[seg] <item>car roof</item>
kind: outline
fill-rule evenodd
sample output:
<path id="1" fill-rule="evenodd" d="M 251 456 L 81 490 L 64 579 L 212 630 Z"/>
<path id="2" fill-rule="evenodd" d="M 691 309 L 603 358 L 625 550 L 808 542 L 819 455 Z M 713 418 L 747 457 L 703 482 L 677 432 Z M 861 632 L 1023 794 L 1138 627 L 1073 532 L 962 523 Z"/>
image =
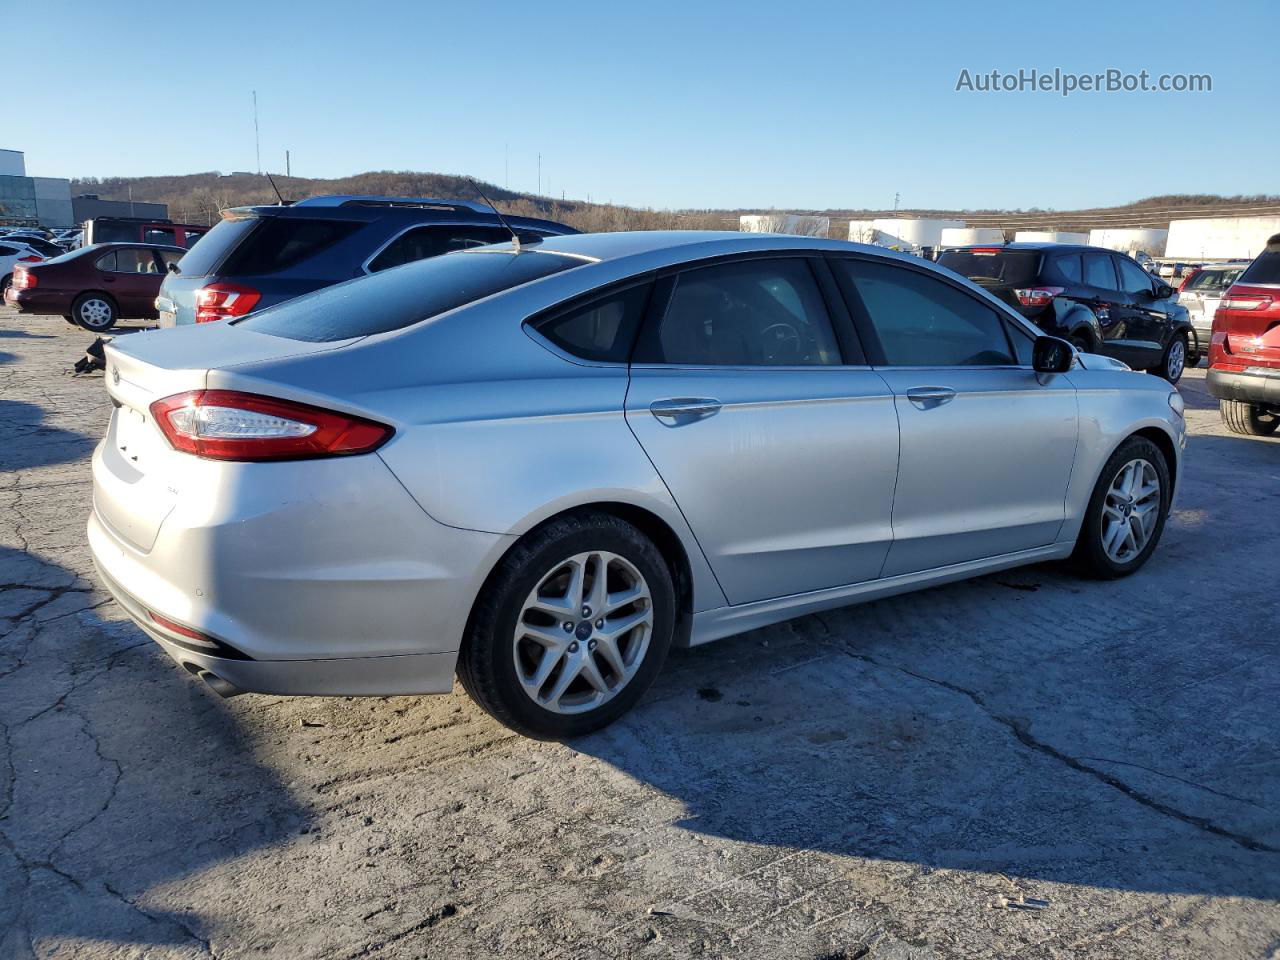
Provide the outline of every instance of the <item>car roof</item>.
<path id="1" fill-rule="evenodd" d="M 804 250 L 863 251 L 912 262 L 921 262 L 918 258 L 883 248 L 823 238 L 778 234 L 719 231 L 633 231 L 574 234 L 543 239 L 533 246 L 538 252 L 558 254 L 602 262 L 653 255 L 656 260 L 692 260 L 736 253 Z M 511 249 L 511 244 L 493 245 L 487 249 Z"/>
<path id="2" fill-rule="evenodd" d="M 81 247 L 71 252 L 92 251 L 104 251 L 121 248 L 139 248 L 185 252 L 187 248 L 175 245 L 125 241 L 110 241 L 97 243 Z"/>
<path id="3" fill-rule="evenodd" d="M 223 219 L 238 219 L 250 217 L 311 218 L 330 220 L 337 219 L 369 222 L 386 219 L 411 222 L 433 221 L 502 226 L 504 221 L 492 208 L 469 201 L 455 199 L 341 195 L 310 197 L 294 203 L 242 206 L 223 210 Z M 574 230 L 565 224 L 540 218 L 506 215 L 505 220 L 514 226 L 538 229 L 559 233 Z"/>

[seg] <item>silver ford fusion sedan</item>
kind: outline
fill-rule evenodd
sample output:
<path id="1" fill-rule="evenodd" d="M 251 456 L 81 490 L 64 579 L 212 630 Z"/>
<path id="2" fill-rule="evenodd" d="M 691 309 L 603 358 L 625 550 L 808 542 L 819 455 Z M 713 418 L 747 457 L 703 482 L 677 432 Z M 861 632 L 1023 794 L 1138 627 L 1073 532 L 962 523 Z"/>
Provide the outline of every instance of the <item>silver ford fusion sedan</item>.
<path id="1" fill-rule="evenodd" d="M 994 298 L 948 270 L 882 249 L 801 237 L 690 232 L 575 235 L 448 254 L 343 284 L 238 320 L 118 338 L 106 350 L 106 384 L 116 408 L 92 462 L 96 495 L 87 533 L 102 579 L 129 614 L 179 664 L 221 694 L 387 695 L 449 692 L 455 672 L 472 697 L 500 721 L 527 735 L 557 739 L 597 729 L 633 706 L 658 673 L 671 644 L 698 644 L 800 615 L 1029 563 L 1070 557 L 1085 574 L 1118 578 L 1142 567 L 1158 543 L 1176 485 L 1185 433 L 1180 395 L 1165 382 L 1043 336 Z"/>

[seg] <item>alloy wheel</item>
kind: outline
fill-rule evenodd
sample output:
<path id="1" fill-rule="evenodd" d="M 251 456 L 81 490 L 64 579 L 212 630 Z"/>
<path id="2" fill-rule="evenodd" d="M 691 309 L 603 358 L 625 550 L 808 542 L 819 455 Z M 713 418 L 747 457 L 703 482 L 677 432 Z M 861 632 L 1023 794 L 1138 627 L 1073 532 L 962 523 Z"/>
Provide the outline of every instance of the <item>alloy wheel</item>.
<path id="1" fill-rule="evenodd" d="M 105 326 L 110 322 L 112 315 L 111 305 L 101 298 L 90 298 L 81 304 L 79 310 L 79 318 L 82 324 L 91 328 L 97 328 Z"/>
<path id="2" fill-rule="evenodd" d="M 1107 556 L 1117 564 L 1129 563 L 1143 552 L 1156 527 L 1161 504 L 1161 489 L 1159 476 L 1151 463 L 1144 459 L 1134 459 L 1125 464 L 1117 473 L 1103 501 L 1101 532 L 1102 546 Z"/>
<path id="3" fill-rule="evenodd" d="M 1179 337 L 1170 346 L 1166 366 L 1167 379 L 1173 382 L 1177 381 L 1184 371 L 1186 360 L 1186 345 Z"/>
<path id="4" fill-rule="evenodd" d="M 644 661 L 653 631 L 654 613 L 649 587 L 640 571 L 624 557 L 604 550 L 573 555 L 550 568 L 526 598 L 515 626 L 512 649 L 518 681 L 527 696 L 546 711 L 563 714 L 583 713 L 613 699 L 633 678 Z"/>

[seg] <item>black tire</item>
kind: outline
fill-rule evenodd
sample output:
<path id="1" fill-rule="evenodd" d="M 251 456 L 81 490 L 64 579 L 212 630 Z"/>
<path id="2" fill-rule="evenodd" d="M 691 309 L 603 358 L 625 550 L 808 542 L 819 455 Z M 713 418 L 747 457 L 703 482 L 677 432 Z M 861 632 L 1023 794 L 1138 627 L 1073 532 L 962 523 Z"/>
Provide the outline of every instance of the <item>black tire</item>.
<path id="1" fill-rule="evenodd" d="M 1170 339 L 1161 358 L 1160 364 L 1148 372 L 1162 377 L 1171 383 L 1177 383 L 1186 369 L 1189 352 L 1187 337 L 1185 333 L 1179 333 Z"/>
<path id="2" fill-rule="evenodd" d="M 12 274 L 7 274 L 0 281 L 0 303 L 2 303 L 4 295 L 12 284 Z"/>
<path id="3" fill-rule="evenodd" d="M 603 728 L 631 708 L 644 694 L 662 668 L 671 643 L 675 619 L 675 593 L 671 572 L 660 551 L 644 534 L 626 522 L 609 514 L 589 513 L 557 518 L 525 536 L 499 563 L 477 599 L 459 655 L 456 675 L 471 698 L 497 720 L 518 733 L 537 739 L 558 740 L 582 735 Z M 622 558 L 639 572 L 648 587 L 653 617 L 647 646 L 631 679 L 602 704 L 583 712 L 568 714 L 547 709 L 526 693 L 518 677 L 515 661 L 517 654 L 516 627 L 526 600 L 548 575 L 574 555 L 593 551 L 607 551 Z M 558 670 L 546 682 L 554 683 Z M 599 657 L 585 652 L 580 656 Z"/>
<path id="4" fill-rule="evenodd" d="M 77 324 L 90 331 L 100 333 L 113 327 L 118 317 L 118 308 L 114 300 L 106 294 L 91 292 L 80 295 L 73 304 L 72 317 Z"/>
<path id="5" fill-rule="evenodd" d="M 1092 340 L 1086 334 L 1079 333 L 1070 335 L 1069 342 L 1080 352 L 1089 353 L 1093 352 Z"/>
<path id="6" fill-rule="evenodd" d="M 1275 434 L 1280 425 L 1280 415 L 1270 413 L 1261 405 L 1232 400 L 1220 400 L 1220 415 L 1225 426 L 1233 433 L 1250 436 L 1269 436 Z"/>
<path id="7" fill-rule="evenodd" d="M 1146 563 L 1161 537 L 1168 515 L 1171 491 L 1170 468 L 1161 449 L 1152 441 L 1143 437 L 1133 436 L 1122 443 L 1104 465 L 1093 490 L 1071 560 L 1078 573 L 1097 579 L 1114 579 L 1127 576 L 1137 571 Z M 1131 558 L 1119 563 L 1108 555 L 1103 545 L 1103 507 L 1112 484 L 1125 466 L 1135 459 L 1147 460 L 1155 470 L 1160 484 L 1158 512 L 1154 527 L 1144 548 Z"/>

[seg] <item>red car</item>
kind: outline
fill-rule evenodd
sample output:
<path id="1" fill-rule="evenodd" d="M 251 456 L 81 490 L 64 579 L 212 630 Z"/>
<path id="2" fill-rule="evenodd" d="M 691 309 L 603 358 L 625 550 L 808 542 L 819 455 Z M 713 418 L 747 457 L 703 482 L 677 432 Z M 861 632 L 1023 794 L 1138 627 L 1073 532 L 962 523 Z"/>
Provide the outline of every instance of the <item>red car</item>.
<path id="1" fill-rule="evenodd" d="M 1280 428 L 1280 233 L 1269 239 L 1266 247 L 1224 294 L 1215 314 L 1211 333 L 1207 387 L 1210 393 L 1220 400 L 1220 411 L 1224 424 L 1233 432 L 1255 436 L 1272 435 Z"/>
<path id="2" fill-rule="evenodd" d="M 155 319 L 157 314 L 154 302 L 170 265 L 176 263 L 186 251 L 178 246 L 130 243 L 105 243 L 85 247 L 41 263 L 20 263 L 15 266 L 12 280 L 4 295 L 5 302 L 25 313 L 62 315 L 69 321 L 95 332 L 107 330 L 120 318 Z"/>

